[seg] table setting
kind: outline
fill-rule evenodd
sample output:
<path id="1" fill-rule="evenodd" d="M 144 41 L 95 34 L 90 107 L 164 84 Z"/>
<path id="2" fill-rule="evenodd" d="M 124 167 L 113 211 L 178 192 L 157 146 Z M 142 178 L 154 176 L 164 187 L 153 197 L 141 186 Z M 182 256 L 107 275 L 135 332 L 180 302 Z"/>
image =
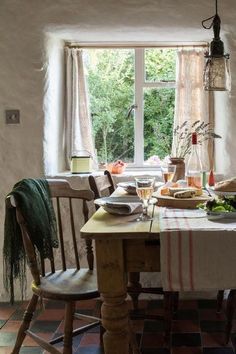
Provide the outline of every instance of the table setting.
<path id="1" fill-rule="evenodd" d="M 156 198 L 152 197 L 153 192 L 157 190 L 157 189 L 164 184 L 161 182 L 155 182 L 155 177 L 150 176 L 144 177 L 135 177 L 135 181 L 121 182 L 117 184 L 118 187 L 114 195 L 107 197 L 99 198 L 94 201 L 95 204 L 100 206 L 108 213 L 114 215 L 123 215 L 123 216 L 135 214 L 139 214 L 135 220 L 138 221 L 147 221 L 151 220 L 151 216 L 148 215 L 148 207 L 156 203 Z"/>

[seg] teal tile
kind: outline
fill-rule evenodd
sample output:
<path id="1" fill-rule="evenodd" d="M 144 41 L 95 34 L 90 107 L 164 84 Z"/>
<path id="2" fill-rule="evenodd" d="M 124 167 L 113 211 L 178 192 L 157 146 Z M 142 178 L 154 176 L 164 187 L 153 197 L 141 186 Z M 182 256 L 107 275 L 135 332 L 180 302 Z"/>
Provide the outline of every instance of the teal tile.
<path id="1" fill-rule="evenodd" d="M 42 349 L 38 347 L 22 347 L 20 351 L 20 354 L 43 354 L 43 349 Z"/>
<path id="2" fill-rule="evenodd" d="M 15 344 L 16 338 L 17 333 L 16 335 L 16 333 L 12 333 L 4 332 L 5 333 L 0 333 L 0 345 L 1 347 L 12 346 Z M 1 353 L 1 349 L 0 351 Z"/>
<path id="3" fill-rule="evenodd" d="M 31 327 L 32 332 L 36 332 L 34 333 L 41 332 L 47 333 L 50 332 L 55 332 L 59 325 L 60 325 L 61 321 L 38 321 L 36 320 Z"/>
<path id="4" fill-rule="evenodd" d="M 6 322 L 5 320 L 0 320 L 0 329 L 3 327 Z"/>

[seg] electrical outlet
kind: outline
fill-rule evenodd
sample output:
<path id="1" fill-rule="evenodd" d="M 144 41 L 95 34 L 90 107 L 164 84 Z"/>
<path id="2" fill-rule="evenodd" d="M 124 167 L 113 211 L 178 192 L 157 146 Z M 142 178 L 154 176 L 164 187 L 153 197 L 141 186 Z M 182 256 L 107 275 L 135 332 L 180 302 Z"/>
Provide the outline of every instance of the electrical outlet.
<path id="1" fill-rule="evenodd" d="M 20 122 L 20 110 L 6 110 L 5 113 L 5 120 L 6 124 L 19 124 Z"/>

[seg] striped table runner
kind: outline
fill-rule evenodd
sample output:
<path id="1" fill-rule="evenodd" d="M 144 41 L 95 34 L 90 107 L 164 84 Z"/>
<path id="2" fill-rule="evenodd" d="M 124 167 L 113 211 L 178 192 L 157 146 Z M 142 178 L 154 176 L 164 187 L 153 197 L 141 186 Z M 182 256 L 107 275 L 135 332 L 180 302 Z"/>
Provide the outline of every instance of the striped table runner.
<path id="1" fill-rule="evenodd" d="M 223 220 L 215 222 L 206 219 L 205 212 L 197 210 L 186 210 L 161 208 L 160 217 L 161 262 L 162 285 L 165 291 L 201 291 L 236 288 L 236 222 L 229 220 Z"/>

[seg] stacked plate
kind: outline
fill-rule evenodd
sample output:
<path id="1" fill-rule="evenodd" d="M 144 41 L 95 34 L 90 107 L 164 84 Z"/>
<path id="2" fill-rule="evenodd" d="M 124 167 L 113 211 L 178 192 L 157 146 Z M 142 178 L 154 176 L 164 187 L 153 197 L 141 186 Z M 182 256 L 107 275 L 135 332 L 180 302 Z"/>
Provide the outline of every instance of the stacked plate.
<path id="1" fill-rule="evenodd" d="M 118 187 L 122 187 L 128 194 L 134 195 L 138 194 L 136 193 L 136 189 L 135 182 L 134 182 L 128 181 L 130 182 L 121 182 L 117 184 Z"/>
<path id="2" fill-rule="evenodd" d="M 214 189 L 216 188 L 212 187 L 208 187 L 208 188 L 212 193 L 213 194 L 214 194 L 218 196 L 234 196 L 236 195 L 236 191 L 219 191 Z"/>
<path id="3" fill-rule="evenodd" d="M 130 181 L 128 182 L 121 182 L 117 184 L 118 187 L 122 187 L 128 194 L 134 195 L 138 194 L 136 193 L 136 189 L 135 182 Z M 160 182 L 156 182 L 155 185 L 154 191 L 156 191 L 159 187 L 163 185 L 165 183 Z"/>

